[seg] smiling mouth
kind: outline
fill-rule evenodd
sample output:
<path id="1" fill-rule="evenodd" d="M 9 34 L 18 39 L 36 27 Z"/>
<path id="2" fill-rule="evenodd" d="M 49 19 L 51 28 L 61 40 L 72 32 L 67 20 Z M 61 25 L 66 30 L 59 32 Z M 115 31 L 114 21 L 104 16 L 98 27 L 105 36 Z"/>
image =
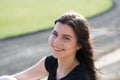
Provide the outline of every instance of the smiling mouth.
<path id="1" fill-rule="evenodd" d="M 54 47 L 53 49 L 56 51 L 63 51 L 64 49 Z"/>

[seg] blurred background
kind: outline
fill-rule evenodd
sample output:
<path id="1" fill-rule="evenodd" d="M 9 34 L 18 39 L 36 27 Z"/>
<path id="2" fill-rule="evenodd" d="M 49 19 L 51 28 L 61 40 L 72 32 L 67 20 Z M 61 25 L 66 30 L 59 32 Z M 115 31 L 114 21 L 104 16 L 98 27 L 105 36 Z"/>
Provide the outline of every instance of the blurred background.
<path id="1" fill-rule="evenodd" d="M 43 0 L 0 0 L 0 75 L 4 75 L 6 74 L 8 75 L 16 73 L 26 69 L 27 68 L 33 65 L 38 61 L 44 56 L 50 54 L 50 48 L 48 44 L 48 39 L 52 29 L 54 25 L 54 20 L 64 13 L 68 11 L 73 10 L 83 15 L 87 18 L 89 23 L 91 27 L 90 34 L 91 32 L 91 38 L 94 39 L 93 41 L 95 53 L 95 57 L 97 60 L 95 63 L 97 68 L 99 68 L 101 72 L 99 80 L 118 80 L 120 79 L 120 75 L 119 71 L 120 67 L 120 58 L 119 60 L 120 53 L 120 49 L 119 51 L 120 45 L 119 39 L 120 35 L 120 25 L 119 21 L 120 21 L 119 15 L 120 7 L 120 0 L 73 0 Z"/>

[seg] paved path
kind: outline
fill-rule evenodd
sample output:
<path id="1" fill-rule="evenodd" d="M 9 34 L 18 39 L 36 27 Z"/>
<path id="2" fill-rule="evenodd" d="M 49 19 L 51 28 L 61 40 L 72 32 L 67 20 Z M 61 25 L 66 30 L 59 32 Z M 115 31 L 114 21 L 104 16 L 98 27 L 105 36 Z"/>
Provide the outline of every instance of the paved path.
<path id="1" fill-rule="evenodd" d="M 102 70 L 99 71 L 101 72 L 100 77 L 101 75 L 100 80 L 120 80 L 120 48 L 118 49 L 117 49 L 113 51 L 108 54 L 104 55 L 105 56 L 100 57 L 100 59 L 95 63 L 97 68 Z"/>
<path id="2" fill-rule="evenodd" d="M 50 48 L 47 42 L 48 42 L 48 38 L 50 34 L 51 30 L 46 30 L 48 31 L 42 31 L 38 32 L 28 35 L 18 37 L 14 38 L 12 38 L 4 40 L 0 40 L 0 75 L 7 74 L 13 74 L 20 71 L 25 69 L 36 63 L 41 57 L 49 54 L 50 52 Z M 94 36 L 98 36 L 97 37 L 94 41 L 95 49 L 95 54 L 98 58 L 98 56 L 102 56 L 106 55 L 110 52 L 118 48 L 120 48 L 120 41 L 119 43 L 120 37 L 120 0 L 114 0 L 115 4 L 114 4 L 113 8 L 108 11 L 107 12 L 95 17 L 88 19 L 88 21 L 90 24 L 90 26 L 98 30 L 92 30 L 91 33 L 92 37 Z M 119 61 L 113 64 L 116 65 L 120 65 Z M 113 65 L 109 69 L 111 68 L 116 69 Z M 107 71 L 112 72 L 111 70 L 105 69 Z M 119 69 L 120 69 L 120 68 L 116 68 Z"/>

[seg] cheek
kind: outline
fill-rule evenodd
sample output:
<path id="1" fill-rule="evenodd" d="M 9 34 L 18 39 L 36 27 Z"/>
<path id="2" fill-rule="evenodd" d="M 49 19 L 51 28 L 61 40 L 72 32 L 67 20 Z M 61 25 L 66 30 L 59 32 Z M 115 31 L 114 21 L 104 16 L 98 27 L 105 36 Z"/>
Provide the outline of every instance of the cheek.
<path id="1" fill-rule="evenodd" d="M 79 49 L 79 48 L 76 43 L 72 43 L 69 45 L 69 49 L 76 51 Z M 72 45 L 72 46 L 71 47 L 71 45 Z"/>
<path id="2" fill-rule="evenodd" d="M 48 42 L 50 46 L 53 44 L 53 40 L 52 36 L 50 36 Z"/>

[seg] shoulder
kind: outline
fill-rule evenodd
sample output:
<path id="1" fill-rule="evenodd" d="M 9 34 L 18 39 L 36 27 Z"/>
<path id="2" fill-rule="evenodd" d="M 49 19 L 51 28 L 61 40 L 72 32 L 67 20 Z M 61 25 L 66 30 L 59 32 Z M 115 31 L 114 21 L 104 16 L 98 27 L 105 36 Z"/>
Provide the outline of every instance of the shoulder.
<path id="1" fill-rule="evenodd" d="M 45 67 L 48 72 L 50 72 L 54 67 L 57 63 L 57 59 L 55 58 L 51 55 L 50 55 L 46 57 L 45 62 Z"/>
<path id="2" fill-rule="evenodd" d="M 52 65 L 56 64 L 57 63 L 57 59 L 55 58 L 51 55 L 50 55 L 46 57 L 45 61 L 45 65 L 51 64 Z"/>
<path id="3" fill-rule="evenodd" d="M 49 55 L 46 57 L 46 61 L 53 61 L 57 59 L 55 58 L 51 55 Z"/>
<path id="4" fill-rule="evenodd" d="M 90 80 L 90 78 L 86 70 L 79 65 L 79 66 L 76 67 L 69 75 L 67 80 Z"/>

